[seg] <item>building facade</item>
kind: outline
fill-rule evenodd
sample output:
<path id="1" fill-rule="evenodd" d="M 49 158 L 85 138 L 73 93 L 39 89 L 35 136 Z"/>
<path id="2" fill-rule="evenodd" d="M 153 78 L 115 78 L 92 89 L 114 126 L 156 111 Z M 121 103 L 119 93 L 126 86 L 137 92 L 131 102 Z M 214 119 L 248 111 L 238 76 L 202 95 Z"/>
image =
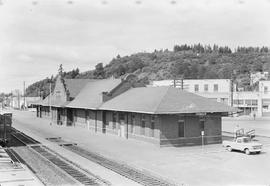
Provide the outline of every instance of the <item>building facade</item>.
<path id="1" fill-rule="evenodd" d="M 231 105 L 232 96 L 231 93 L 231 80 L 229 79 L 186 79 L 182 80 L 168 80 L 154 81 L 152 82 L 152 86 L 156 87 L 163 86 L 170 86 L 182 89 L 196 94 L 205 97 L 209 99 L 229 105 Z"/>
<path id="2" fill-rule="evenodd" d="M 242 110 L 242 113 L 238 113 L 241 115 L 262 116 L 270 116 L 270 92 L 269 94 L 270 86 L 270 81 L 264 80 L 259 81 L 259 91 L 235 91 L 236 89 L 229 79 L 197 79 L 195 80 L 169 80 L 153 81 L 152 86 L 156 87 L 163 86 L 171 86 L 185 90 L 207 98 L 212 100 L 226 104 Z"/>
<path id="3" fill-rule="evenodd" d="M 69 126 L 82 127 L 88 130 L 105 134 L 112 134 L 127 139 L 135 139 L 150 142 L 162 146 L 180 146 L 206 144 L 221 143 L 221 117 L 228 115 L 229 112 L 235 112 L 236 110 L 224 104 L 209 100 L 197 95 L 171 87 L 145 87 L 137 81 L 136 75 L 129 75 L 120 79 L 90 80 L 83 85 L 74 92 L 72 83 L 67 83 L 69 80 L 58 78 L 53 92 L 41 102 L 37 104 L 37 116 L 50 119 L 53 124 L 59 124 Z M 74 80 L 77 84 L 81 80 Z"/>
<path id="4" fill-rule="evenodd" d="M 259 91 L 258 108 L 259 114 L 263 116 L 270 116 L 270 83 L 269 79 L 268 81 L 264 80 L 266 81 L 260 81 L 259 84 Z"/>

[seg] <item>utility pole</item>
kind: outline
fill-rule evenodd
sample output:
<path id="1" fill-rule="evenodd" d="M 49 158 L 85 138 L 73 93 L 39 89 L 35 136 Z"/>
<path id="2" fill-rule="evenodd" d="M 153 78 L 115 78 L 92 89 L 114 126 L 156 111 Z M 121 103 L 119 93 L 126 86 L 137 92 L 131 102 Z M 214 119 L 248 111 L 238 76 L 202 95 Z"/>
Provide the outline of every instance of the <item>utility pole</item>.
<path id="1" fill-rule="evenodd" d="M 233 106 L 233 78 L 231 78 L 231 83 L 230 81 L 231 88 L 230 86 L 231 99 L 230 102 L 231 100 L 230 105 L 232 108 Z"/>
<path id="2" fill-rule="evenodd" d="M 23 91 L 24 99 L 24 104 L 23 108 L 25 109 L 26 104 L 25 91 L 25 80 L 23 83 L 23 89 L 24 93 Z"/>
<path id="3" fill-rule="evenodd" d="M 182 75 L 181 80 L 181 89 L 184 90 L 184 79 Z"/>
<path id="4" fill-rule="evenodd" d="M 21 110 L 20 103 L 20 91 L 18 89 L 17 94 L 18 98 L 17 96 L 18 105 L 18 109 Z"/>
<path id="5" fill-rule="evenodd" d="M 53 121 L 52 115 L 52 111 L 51 102 L 51 98 L 52 96 L 51 95 L 52 83 L 50 79 L 50 88 L 49 97 L 50 107 L 50 111 L 51 123 L 49 124 L 52 124 L 52 119 Z"/>

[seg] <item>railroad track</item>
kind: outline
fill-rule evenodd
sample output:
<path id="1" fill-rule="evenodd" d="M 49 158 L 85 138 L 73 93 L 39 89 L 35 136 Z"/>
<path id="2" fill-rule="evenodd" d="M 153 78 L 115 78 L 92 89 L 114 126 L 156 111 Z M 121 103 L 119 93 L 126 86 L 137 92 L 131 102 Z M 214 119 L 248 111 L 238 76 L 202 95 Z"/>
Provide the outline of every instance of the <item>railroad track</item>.
<path id="1" fill-rule="evenodd" d="M 149 186 L 169 186 L 176 185 L 171 183 L 167 181 L 152 175 L 149 173 L 144 172 L 124 164 L 116 162 L 116 161 L 108 159 L 102 156 L 92 152 L 87 151 L 77 146 L 72 145 L 70 146 L 65 146 L 63 147 L 67 149 L 86 158 L 87 159 L 96 163 L 117 173 L 140 184 L 142 185 Z"/>
<path id="2" fill-rule="evenodd" d="M 10 148 L 6 148 L 5 150 L 6 152 L 12 160 L 13 162 L 24 163 L 24 160 L 19 156 L 18 155 L 14 150 Z"/>
<path id="3" fill-rule="evenodd" d="M 54 154 L 45 149 L 40 146 L 32 146 L 31 148 L 44 157 L 55 165 L 60 168 L 68 174 L 84 185 L 101 185 L 100 181 L 96 178 L 94 177 L 90 177 L 90 176 L 75 168 L 71 165 L 60 158 L 58 157 Z"/>
<path id="4" fill-rule="evenodd" d="M 10 134 L 14 137 L 14 138 L 21 142 L 22 144 L 27 145 L 39 144 L 41 143 L 37 141 L 23 133 L 13 128 L 12 130 L 14 131 Z"/>
<path id="5" fill-rule="evenodd" d="M 23 160 L 19 154 L 15 152 L 12 148 L 6 148 L 5 150 L 8 155 L 9 155 L 13 162 L 19 163 L 23 164 L 29 168 L 29 170 L 31 170 L 35 175 L 36 173 L 36 171 L 32 169 L 32 168 L 28 163 Z"/>
<path id="6" fill-rule="evenodd" d="M 41 145 L 39 142 L 23 133 L 15 129 L 12 131 L 14 131 L 11 135 L 26 146 L 27 146 L 31 149 L 37 153 L 42 157 L 46 159 L 59 168 L 65 172 L 79 182 L 84 185 L 91 186 L 96 185 L 94 186 L 105 185 L 111 185 L 110 183 L 93 174 L 88 171 L 83 169 L 73 162 L 66 159 L 59 154 L 48 148 Z M 13 161 L 20 162 L 27 165 L 27 164 L 13 149 L 9 148 L 8 147 L 7 151 L 13 160 Z M 32 168 L 28 166 L 34 173 L 35 171 L 31 169 Z"/>

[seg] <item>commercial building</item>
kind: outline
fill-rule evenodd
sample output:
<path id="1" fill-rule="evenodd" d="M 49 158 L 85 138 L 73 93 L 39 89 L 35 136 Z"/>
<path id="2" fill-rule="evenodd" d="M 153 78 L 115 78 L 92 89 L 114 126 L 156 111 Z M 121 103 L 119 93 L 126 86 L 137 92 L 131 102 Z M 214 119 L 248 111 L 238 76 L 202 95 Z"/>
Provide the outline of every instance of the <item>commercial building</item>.
<path id="1" fill-rule="evenodd" d="M 132 138 L 149 142 L 160 145 L 173 145 L 178 146 L 204 144 L 221 143 L 221 117 L 237 110 L 224 104 L 209 100 L 197 95 L 171 87 L 147 87 L 137 82 L 137 77 L 131 74 L 119 79 L 91 80 L 81 80 L 77 79 L 69 80 L 58 77 L 54 91 L 46 98 L 41 102 L 37 104 L 37 117 L 48 117 L 53 123 L 70 126 L 83 127 L 87 130 L 91 130 L 105 134 L 113 134 L 127 139 Z"/>
<path id="2" fill-rule="evenodd" d="M 196 94 L 207 98 L 211 100 L 223 103 L 229 105 L 231 105 L 231 80 L 229 79 L 185 79 L 183 80 L 168 80 L 154 81 L 152 82 L 152 86 L 156 87 L 163 86 L 170 86 L 182 89 Z"/>
<path id="3" fill-rule="evenodd" d="M 157 87 L 160 86 L 171 86 L 185 90 L 218 102 L 220 102 L 239 109 L 243 112 L 238 114 L 242 115 L 255 115 L 260 117 L 263 116 L 270 116 L 270 92 L 269 94 L 270 86 L 270 81 L 264 80 L 259 80 L 259 87 L 258 91 L 235 91 L 236 89 L 229 79 L 198 79 L 194 80 L 169 80 L 153 81 L 151 86 Z"/>
<path id="4" fill-rule="evenodd" d="M 258 105 L 258 109 L 259 115 L 264 116 L 270 116 L 270 81 L 264 80 L 266 81 L 260 81 L 259 84 L 259 94 Z"/>

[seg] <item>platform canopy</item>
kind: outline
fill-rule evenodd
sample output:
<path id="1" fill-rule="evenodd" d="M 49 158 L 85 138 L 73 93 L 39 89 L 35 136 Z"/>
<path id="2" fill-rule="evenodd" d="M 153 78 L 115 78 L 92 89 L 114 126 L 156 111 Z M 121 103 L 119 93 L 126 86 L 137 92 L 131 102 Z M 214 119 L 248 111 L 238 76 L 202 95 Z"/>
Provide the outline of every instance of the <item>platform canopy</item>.
<path id="1" fill-rule="evenodd" d="M 129 112 L 133 112 L 155 114 L 174 114 L 197 113 L 220 113 L 237 112 L 237 109 L 221 103 L 214 101 L 208 99 L 176 88 L 170 87 L 142 87 L 140 88 L 133 88 L 104 103 L 99 109 L 102 110 L 109 110 Z"/>

